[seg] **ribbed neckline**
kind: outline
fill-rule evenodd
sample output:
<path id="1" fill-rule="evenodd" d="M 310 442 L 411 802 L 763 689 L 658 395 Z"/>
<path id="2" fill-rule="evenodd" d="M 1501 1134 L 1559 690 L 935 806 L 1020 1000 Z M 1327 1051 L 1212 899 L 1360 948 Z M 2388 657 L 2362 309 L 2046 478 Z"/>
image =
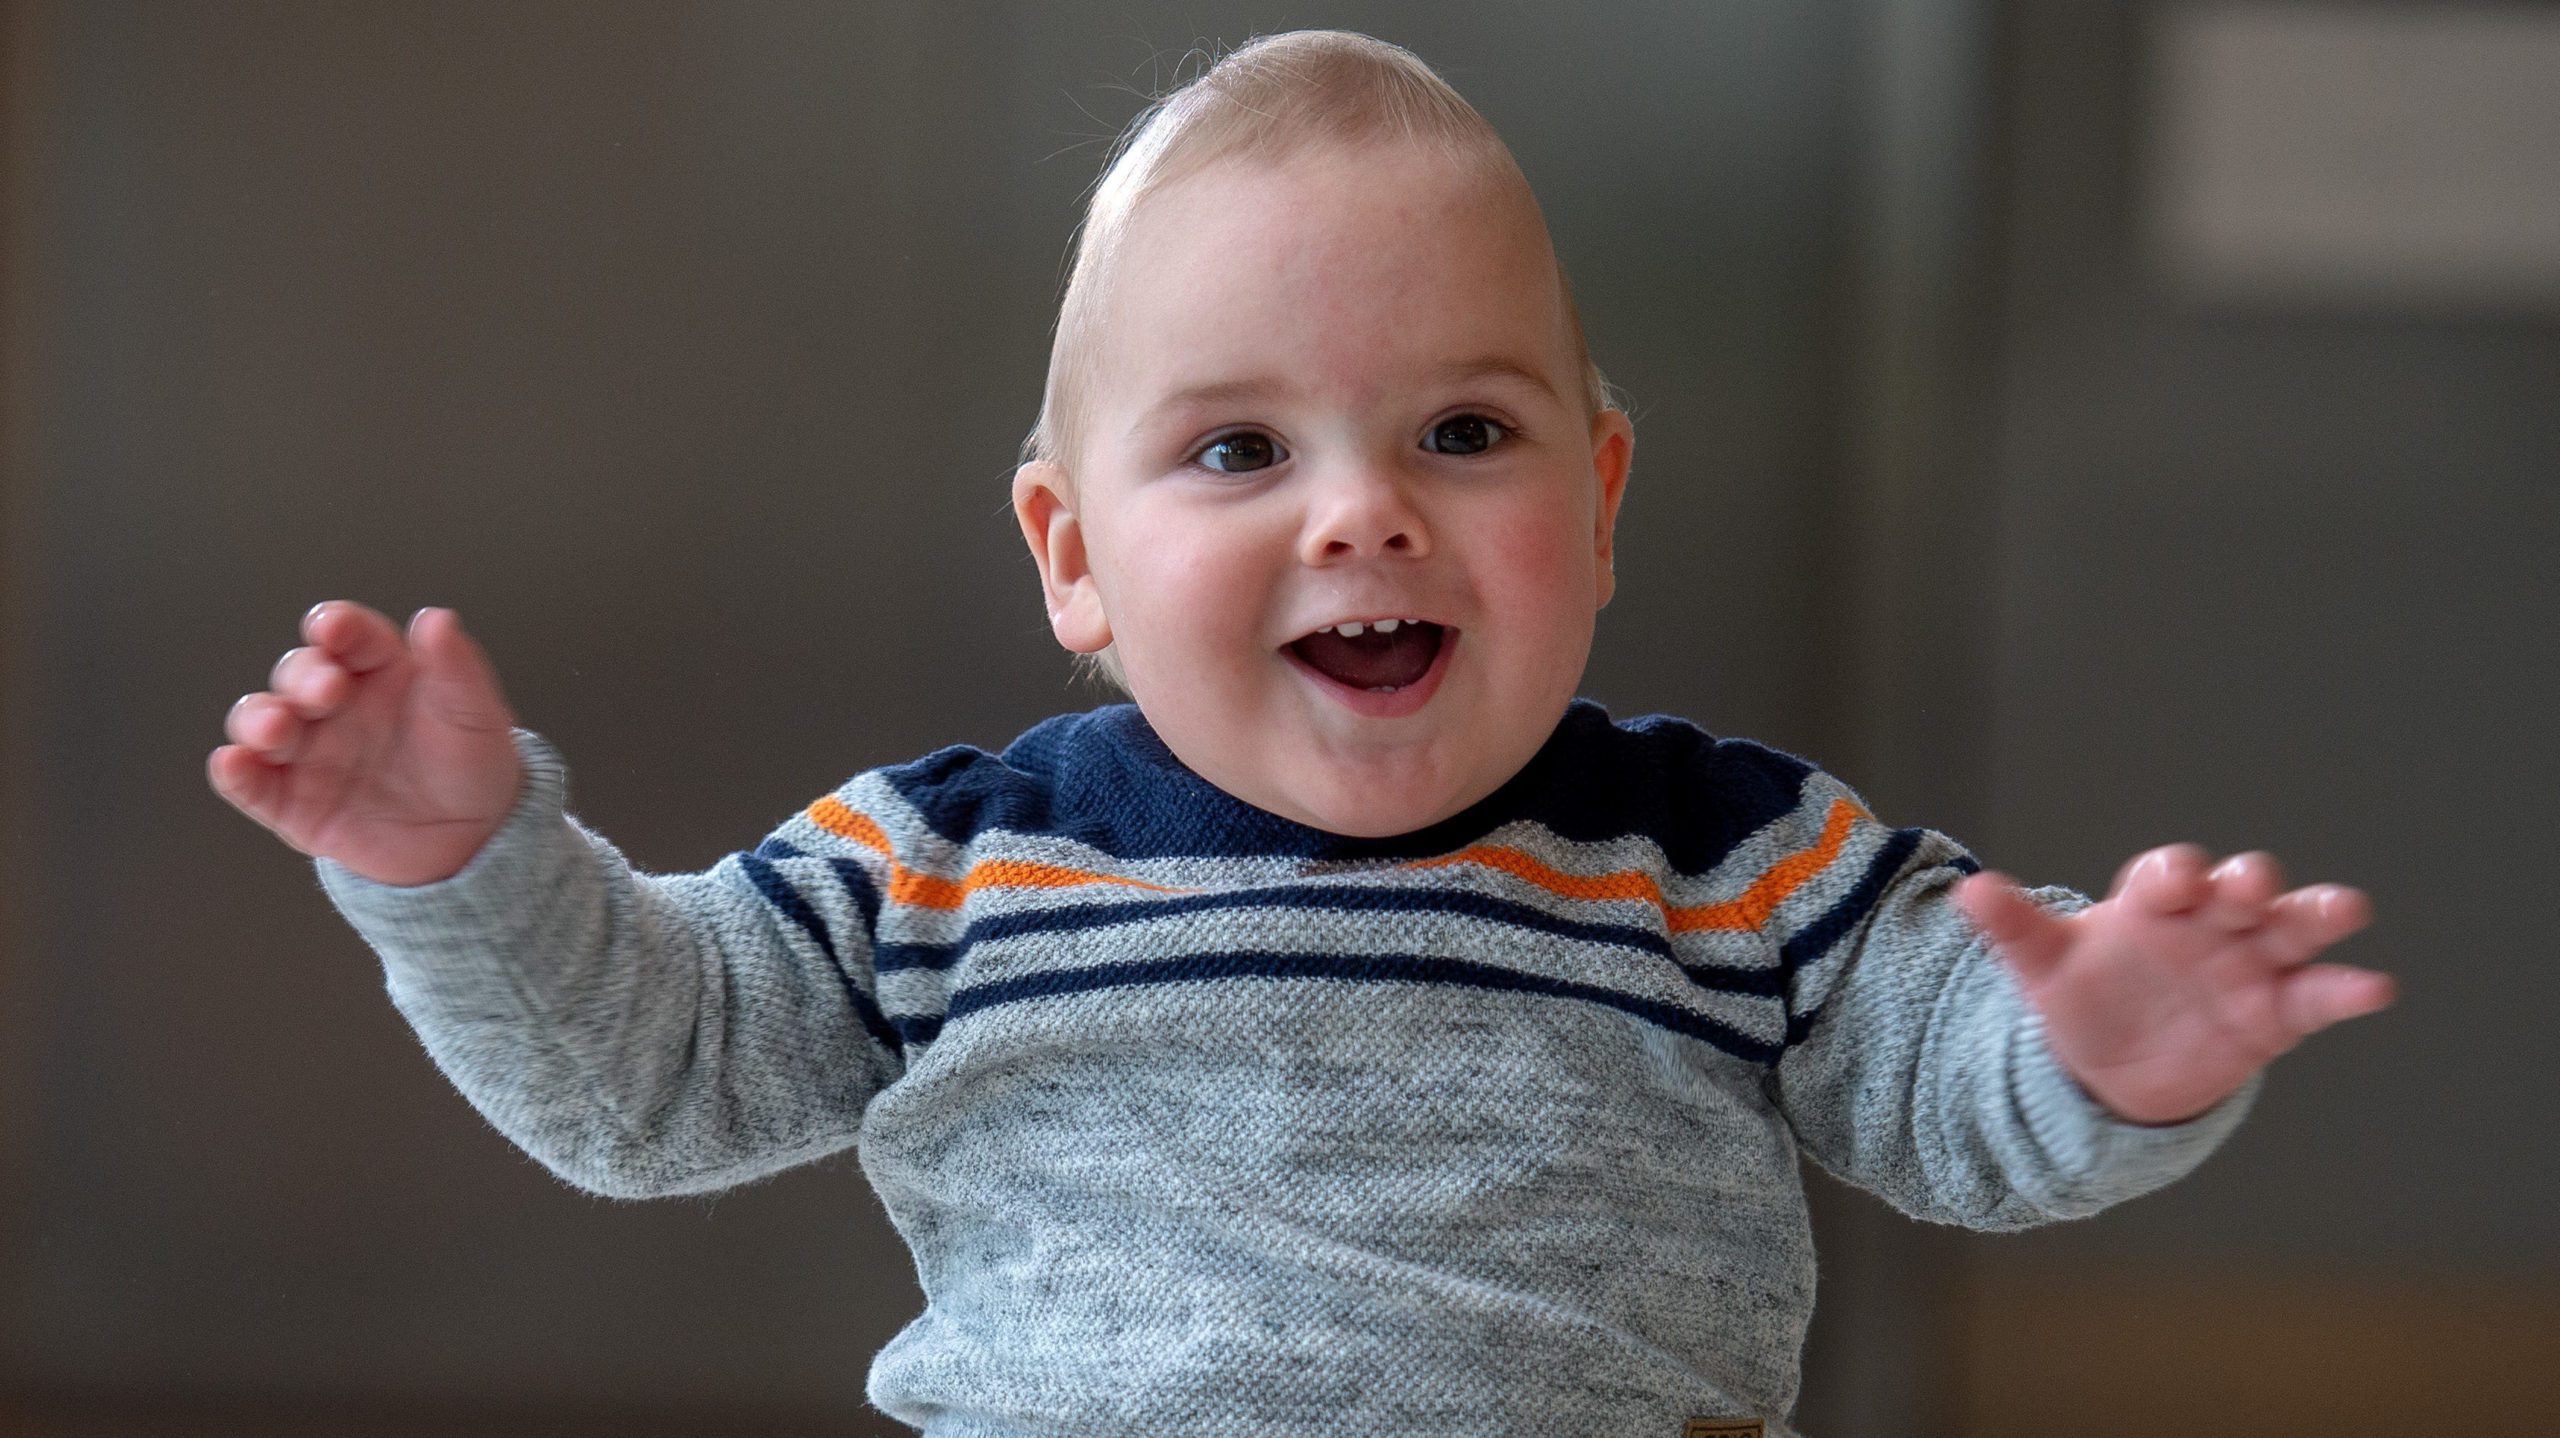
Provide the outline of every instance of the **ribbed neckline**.
<path id="1" fill-rule="evenodd" d="M 1092 711 L 1093 731 L 1124 765 L 1157 781 L 1179 803 L 1196 811 L 1199 821 L 1213 831 L 1246 840 L 1252 850 L 1340 860 L 1416 858 L 1454 851 L 1529 813 L 1587 734 L 1610 727 L 1608 711 L 1590 700 L 1575 698 L 1547 740 L 1518 773 L 1477 803 L 1435 824 L 1400 835 L 1371 838 L 1345 835 L 1310 826 L 1251 804 L 1219 788 L 1182 763 L 1133 703 L 1116 704 Z"/>

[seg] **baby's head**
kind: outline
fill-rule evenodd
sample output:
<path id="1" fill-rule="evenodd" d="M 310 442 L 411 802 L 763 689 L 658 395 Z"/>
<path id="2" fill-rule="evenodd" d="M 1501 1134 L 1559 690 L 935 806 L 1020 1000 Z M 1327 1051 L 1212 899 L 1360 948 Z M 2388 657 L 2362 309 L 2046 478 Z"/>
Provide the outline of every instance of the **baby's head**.
<path id="1" fill-rule="evenodd" d="M 1517 772 L 1548 737 L 1580 682 L 1598 609 L 1610 596 L 1610 536 L 1631 457 L 1632 425 L 1608 403 L 1534 197 L 1507 149 L 1476 112 L 1407 51 L 1345 32 L 1298 32 L 1248 43 L 1140 117 L 1092 196 L 1058 325 L 1044 407 L 1012 491 L 1060 643 L 1104 660 L 1178 759 L 1231 794 L 1282 816 L 1337 833 L 1377 837 L 1418 829 L 1473 805 Z"/>

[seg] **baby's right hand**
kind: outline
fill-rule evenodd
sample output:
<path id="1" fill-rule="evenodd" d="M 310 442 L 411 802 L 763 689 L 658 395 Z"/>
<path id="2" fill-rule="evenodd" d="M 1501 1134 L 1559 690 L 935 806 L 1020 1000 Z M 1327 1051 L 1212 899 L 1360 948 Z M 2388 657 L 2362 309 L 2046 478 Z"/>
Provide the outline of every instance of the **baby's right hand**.
<path id="1" fill-rule="evenodd" d="M 307 612 L 301 629 L 308 644 L 285 653 L 271 674 L 269 691 L 244 695 L 225 721 L 230 743 L 211 752 L 207 775 L 216 792 L 302 853 L 329 858 L 378 883 L 418 886 L 457 874 L 501 826 L 517 796 L 522 769 L 511 734 L 514 720 L 490 665 L 451 609 L 421 609 L 404 636 L 385 616 L 360 604 L 329 600 Z"/>

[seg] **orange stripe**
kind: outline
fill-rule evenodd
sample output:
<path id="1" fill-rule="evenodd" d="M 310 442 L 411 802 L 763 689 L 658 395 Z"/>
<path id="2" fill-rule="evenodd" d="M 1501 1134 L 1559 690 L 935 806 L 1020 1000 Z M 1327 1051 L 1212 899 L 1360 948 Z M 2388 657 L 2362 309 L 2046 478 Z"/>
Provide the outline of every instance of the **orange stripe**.
<path id="1" fill-rule="evenodd" d="M 1666 920 L 1672 933 L 1702 930 L 1755 930 L 1763 926 L 1779 904 L 1837 858 L 1856 819 L 1870 816 L 1854 802 L 1842 797 L 1831 805 L 1823 833 L 1814 845 L 1782 858 L 1768 868 L 1738 898 L 1718 904 L 1666 910 Z"/>
<path id="2" fill-rule="evenodd" d="M 1568 874 L 1510 846 L 1482 845 L 1431 859 L 1412 861 L 1402 867 L 1422 870 L 1470 862 L 1510 874 L 1561 897 L 1583 901 L 1643 900 L 1663 911 L 1669 933 L 1754 930 L 1765 924 L 1777 906 L 1836 859 L 1857 819 L 1873 817 L 1849 799 L 1835 799 L 1817 843 L 1776 860 L 1736 899 L 1708 905 L 1672 908 L 1652 877 L 1634 869 L 1593 876 Z M 1162 893 L 1199 892 L 1078 869 L 1019 860 L 987 860 L 976 865 L 959 881 L 915 871 L 897 862 L 891 844 L 877 822 L 826 795 L 808 807 L 807 816 L 821 828 L 878 852 L 891 860 L 890 901 L 945 910 L 961 908 L 970 894 L 982 889 L 1074 887 L 1089 884 L 1113 884 Z"/>
<path id="3" fill-rule="evenodd" d="M 1736 899 L 1703 906 L 1671 907 L 1652 878 L 1634 869 L 1595 876 L 1566 874 L 1519 850 L 1506 846 L 1476 846 L 1451 855 L 1408 863 L 1407 868 L 1431 868 L 1463 863 L 1477 864 L 1513 875 L 1561 897 L 1579 900 L 1646 900 L 1662 910 L 1670 933 L 1704 930 L 1753 930 L 1765 923 L 1777 906 L 1837 858 L 1856 819 L 1869 815 L 1849 799 L 1834 800 L 1824 830 L 1814 845 L 1777 860 Z"/>
<path id="4" fill-rule="evenodd" d="M 1020 860 L 988 860 L 975 865 L 964 879 L 957 881 L 916 871 L 897 862 L 892 845 L 876 822 L 828 795 L 809 806 L 806 814 L 818 827 L 874 850 L 891 860 L 888 898 L 892 902 L 937 909 L 958 909 L 971 893 L 982 889 L 1071 887 L 1087 884 L 1115 884 L 1165 893 L 1193 892 L 1106 874 Z"/>
<path id="5" fill-rule="evenodd" d="M 892 847 L 880 827 L 867 816 L 852 810 L 831 795 L 821 798 L 808 807 L 807 816 L 819 827 L 895 859 Z"/>
<path id="6" fill-rule="evenodd" d="M 915 871 L 893 862 L 887 898 L 893 903 L 943 910 L 956 910 L 965 903 L 966 893 L 962 886 L 948 879 Z"/>
<path id="7" fill-rule="evenodd" d="M 1642 899 L 1662 908 L 1666 899 L 1650 876 L 1633 870 L 1594 876 L 1571 875 L 1555 869 L 1521 850 L 1506 846 L 1478 845 L 1446 856 L 1410 862 L 1403 867 L 1422 869 L 1465 863 L 1476 864 L 1506 872 L 1562 897 L 1583 900 Z"/>
<path id="8" fill-rule="evenodd" d="M 988 860 L 974 866 L 963 883 L 964 889 L 997 888 L 1067 887 L 1089 884 L 1113 884 L 1162 893 L 1190 893 L 1196 890 L 1164 886 L 1120 876 L 1019 860 Z"/>

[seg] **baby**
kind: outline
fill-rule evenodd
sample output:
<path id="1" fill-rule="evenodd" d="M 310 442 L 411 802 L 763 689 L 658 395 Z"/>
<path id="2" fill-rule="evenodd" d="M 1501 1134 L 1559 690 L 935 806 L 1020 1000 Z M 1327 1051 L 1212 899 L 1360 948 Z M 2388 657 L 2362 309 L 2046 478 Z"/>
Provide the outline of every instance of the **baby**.
<path id="1" fill-rule="evenodd" d="M 1015 504 L 1059 642 L 1099 661 L 1136 702 L 1044 721 L 997 755 L 962 746 L 856 777 L 701 875 L 645 875 L 565 814 L 561 759 L 514 719 L 489 666 L 450 610 L 421 610 L 403 631 L 359 604 L 324 602 L 209 760 L 214 788 L 317 862 L 328 894 L 383 957 L 391 995 L 444 1071 L 495 1126 L 579 1189 L 625 1197 L 715 1192 L 852 1147 L 916 1261 L 926 1307 L 874 1360 L 868 1398 L 936 1438 L 1233 1434 L 1786 1435 L 1815 1280 L 1797 1153 L 1922 1219 L 1999 1230 L 2088 1214 L 2187 1173 L 2238 1123 L 2268 1062 L 2316 1029 L 2391 1003 L 2389 977 L 2309 960 L 2368 920 L 2363 896 L 2333 885 L 2286 891 L 2272 859 L 2169 846 L 2129 862 L 2104 901 L 2009 885 L 1937 832 L 1886 827 L 1839 781 L 1791 756 L 1660 717 L 1621 721 L 1577 698 L 1631 458 L 1631 422 L 1607 403 L 1537 204 L 1505 145 L 1411 54 L 1359 35 L 1310 31 L 1249 43 L 1141 117 L 1091 199 Z"/>

